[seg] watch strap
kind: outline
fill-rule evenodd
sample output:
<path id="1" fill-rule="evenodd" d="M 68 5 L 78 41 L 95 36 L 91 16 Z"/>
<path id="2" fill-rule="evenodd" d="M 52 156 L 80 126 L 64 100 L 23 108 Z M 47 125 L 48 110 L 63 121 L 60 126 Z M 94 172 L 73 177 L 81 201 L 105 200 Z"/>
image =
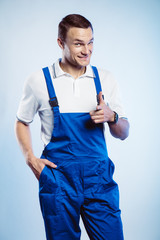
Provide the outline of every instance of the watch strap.
<path id="1" fill-rule="evenodd" d="M 114 114 L 114 121 L 108 121 L 109 124 L 116 124 L 117 123 L 119 118 L 118 114 L 114 111 L 113 110 Z"/>

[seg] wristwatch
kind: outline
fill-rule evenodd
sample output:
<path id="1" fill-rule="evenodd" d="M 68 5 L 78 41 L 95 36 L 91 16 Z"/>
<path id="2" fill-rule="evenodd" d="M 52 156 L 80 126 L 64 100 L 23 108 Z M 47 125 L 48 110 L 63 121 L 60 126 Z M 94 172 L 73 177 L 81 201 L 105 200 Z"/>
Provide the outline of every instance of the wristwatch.
<path id="1" fill-rule="evenodd" d="M 114 114 L 114 121 L 108 121 L 109 124 L 116 124 L 117 123 L 119 118 L 118 114 L 114 111 L 113 110 Z"/>

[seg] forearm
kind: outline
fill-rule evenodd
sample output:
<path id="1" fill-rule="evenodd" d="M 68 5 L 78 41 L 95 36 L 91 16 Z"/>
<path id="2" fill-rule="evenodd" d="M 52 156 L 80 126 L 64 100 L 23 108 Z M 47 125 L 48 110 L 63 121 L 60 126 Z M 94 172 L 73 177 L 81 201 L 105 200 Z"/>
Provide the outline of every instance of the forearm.
<path id="1" fill-rule="evenodd" d="M 110 131 L 113 137 L 114 136 L 116 138 L 118 138 L 122 140 L 124 140 L 128 137 L 129 133 L 129 124 L 128 120 L 120 118 L 119 118 L 118 122 L 115 124 L 110 124 L 110 123 L 108 124 L 109 126 Z"/>
<path id="2" fill-rule="evenodd" d="M 31 169 L 35 175 L 38 180 L 45 165 L 49 166 L 50 167 L 55 168 L 58 166 L 46 159 L 40 159 L 38 158 L 33 154 L 31 137 L 30 130 L 29 126 L 26 125 L 19 121 L 16 121 L 15 128 L 16 136 L 23 153 L 26 160 L 26 162 Z"/>
<path id="3" fill-rule="evenodd" d="M 33 153 L 32 146 L 32 144 L 30 130 L 29 126 L 19 121 L 16 121 L 15 126 L 15 131 L 17 139 L 18 142 L 20 146 L 26 160 L 26 162 L 29 166 L 33 160 L 34 162 L 35 157 Z"/>

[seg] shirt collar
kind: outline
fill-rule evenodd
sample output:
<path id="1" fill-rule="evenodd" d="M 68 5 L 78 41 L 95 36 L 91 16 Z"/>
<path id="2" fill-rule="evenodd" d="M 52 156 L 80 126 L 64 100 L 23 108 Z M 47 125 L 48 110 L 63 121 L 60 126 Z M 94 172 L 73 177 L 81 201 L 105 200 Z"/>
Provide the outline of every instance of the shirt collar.
<path id="1" fill-rule="evenodd" d="M 69 75 L 68 73 L 64 72 L 60 66 L 59 61 L 60 63 L 61 59 L 59 59 L 53 64 L 54 78 L 57 78 L 61 76 L 66 75 L 66 76 Z M 88 65 L 86 68 L 86 72 L 81 76 L 80 77 L 80 78 L 87 77 L 94 78 L 95 76 L 93 72 L 93 70 L 91 66 L 92 65 Z"/>

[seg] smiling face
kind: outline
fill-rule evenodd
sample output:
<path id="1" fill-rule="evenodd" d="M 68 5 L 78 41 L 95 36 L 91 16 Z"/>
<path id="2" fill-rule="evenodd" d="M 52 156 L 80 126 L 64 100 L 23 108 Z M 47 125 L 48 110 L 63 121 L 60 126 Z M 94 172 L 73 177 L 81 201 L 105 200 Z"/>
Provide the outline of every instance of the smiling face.
<path id="1" fill-rule="evenodd" d="M 64 42 L 60 39 L 58 39 L 58 43 L 61 48 L 62 48 L 63 54 L 62 61 L 68 65 L 72 66 L 76 68 L 82 68 L 86 66 L 90 63 L 90 59 L 92 54 L 93 48 L 93 33 L 91 28 L 90 27 L 86 29 L 84 28 L 71 27 L 68 31 L 67 33 L 65 42 Z"/>

